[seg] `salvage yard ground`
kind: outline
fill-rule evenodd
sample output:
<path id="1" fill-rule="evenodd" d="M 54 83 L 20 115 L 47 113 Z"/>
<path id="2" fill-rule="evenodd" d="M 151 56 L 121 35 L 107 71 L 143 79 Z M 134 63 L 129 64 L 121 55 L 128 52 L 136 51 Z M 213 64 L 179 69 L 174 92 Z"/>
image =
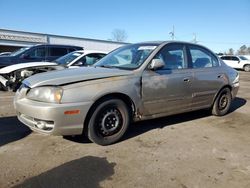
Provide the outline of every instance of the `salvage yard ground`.
<path id="1" fill-rule="evenodd" d="M 221 188 L 250 187 L 250 102 L 250 73 L 240 72 L 240 89 L 237 97 L 233 103 L 230 113 L 223 117 L 212 116 L 205 110 L 136 123 L 131 126 L 128 133 L 121 142 L 110 146 L 99 146 L 79 137 L 59 137 L 49 136 L 33 133 L 16 119 L 12 103 L 13 93 L 0 92 L 0 188 L 11 187 L 69 187 L 117 187 L 121 188 L 134 187 L 154 187 L 207 188 L 216 187 Z"/>

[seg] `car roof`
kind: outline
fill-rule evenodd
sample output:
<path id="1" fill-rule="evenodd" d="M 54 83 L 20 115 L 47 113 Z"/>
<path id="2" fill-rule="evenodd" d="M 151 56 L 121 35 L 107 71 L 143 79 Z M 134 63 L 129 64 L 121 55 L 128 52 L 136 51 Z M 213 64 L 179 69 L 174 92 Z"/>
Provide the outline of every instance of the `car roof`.
<path id="1" fill-rule="evenodd" d="M 82 48 L 83 50 L 83 47 L 74 45 L 68 45 L 64 44 L 66 45 L 62 44 L 37 44 L 33 46 L 46 46 L 59 47 L 73 47 Z"/>
<path id="2" fill-rule="evenodd" d="M 199 47 L 204 48 L 208 50 L 214 54 L 215 55 L 216 55 L 213 51 L 206 47 L 202 45 L 195 43 L 183 41 L 169 40 L 167 41 L 155 41 L 141 42 L 136 44 L 149 45 L 156 45 L 156 46 L 169 44 L 173 43 L 171 44 L 181 44 L 194 45 Z"/>
<path id="3" fill-rule="evenodd" d="M 182 44 L 186 44 L 200 46 L 204 48 L 208 48 L 204 46 L 196 43 L 189 42 L 183 41 L 172 40 L 168 40 L 166 41 L 149 41 L 137 43 L 138 44 L 153 45 L 169 44 L 171 43 Z"/>

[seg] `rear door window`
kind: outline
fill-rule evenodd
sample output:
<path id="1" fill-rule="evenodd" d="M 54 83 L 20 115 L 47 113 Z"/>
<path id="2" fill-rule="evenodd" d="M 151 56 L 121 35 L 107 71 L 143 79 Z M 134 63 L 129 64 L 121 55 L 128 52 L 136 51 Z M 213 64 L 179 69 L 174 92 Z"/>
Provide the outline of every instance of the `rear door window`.
<path id="1" fill-rule="evenodd" d="M 220 58 L 223 60 L 230 60 L 231 58 L 227 56 L 224 56 Z"/>
<path id="2" fill-rule="evenodd" d="M 52 47 L 49 47 L 49 56 L 58 56 L 59 57 L 64 55 L 67 54 L 67 48 Z"/>
<path id="3" fill-rule="evenodd" d="M 189 48 L 192 61 L 192 64 L 193 68 L 204 68 L 215 67 L 219 66 L 219 62 L 217 58 L 214 55 L 204 48 L 197 46 L 190 45 Z"/>
<path id="4" fill-rule="evenodd" d="M 69 48 L 68 51 L 71 52 L 78 50 L 74 48 Z"/>
<path id="5" fill-rule="evenodd" d="M 233 56 L 232 57 L 232 61 L 239 61 L 239 59 L 237 57 Z"/>

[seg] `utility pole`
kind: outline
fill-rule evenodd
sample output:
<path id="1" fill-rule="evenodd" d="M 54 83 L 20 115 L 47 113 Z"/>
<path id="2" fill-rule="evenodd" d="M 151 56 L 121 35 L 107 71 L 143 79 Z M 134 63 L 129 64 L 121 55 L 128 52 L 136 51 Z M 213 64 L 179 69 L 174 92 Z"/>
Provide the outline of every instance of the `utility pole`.
<path id="1" fill-rule="evenodd" d="M 193 33 L 193 42 L 195 43 L 199 42 L 197 41 L 197 37 L 196 33 Z"/>
<path id="2" fill-rule="evenodd" d="M 175 38 L 175 29 L 173 24 L 173 30 L 169 33 L 173 41 Z"/>

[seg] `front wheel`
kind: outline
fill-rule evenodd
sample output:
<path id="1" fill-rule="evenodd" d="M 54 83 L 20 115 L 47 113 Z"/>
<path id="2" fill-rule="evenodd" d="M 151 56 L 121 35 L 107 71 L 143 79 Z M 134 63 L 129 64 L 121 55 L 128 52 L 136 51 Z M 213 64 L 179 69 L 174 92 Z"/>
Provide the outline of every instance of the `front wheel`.
<path id="1" fill-rule="evenodd" d="M 130 119 L 129 110 L 127 106 L 122 100 L 118 99 L 108 99 L 100 104 L 95 108 L 91 117 L 88 124 L 87 133 L 88 138 L 95 143 L 101 145 L 107 145 L 112 144 L 118 141 L 125 133 L 128 128 L 130 121 Z"/>
<path id="2" fill-rule="evenodd" d="M 231 92 L 229 88 L 225 88 L 221 90 L 218 95 L 215 101 L 214 102 L 212 109 L 212 114 L 218 116 L 222 116 L 224 115 L 229 111 L 232 100 Z"/>

